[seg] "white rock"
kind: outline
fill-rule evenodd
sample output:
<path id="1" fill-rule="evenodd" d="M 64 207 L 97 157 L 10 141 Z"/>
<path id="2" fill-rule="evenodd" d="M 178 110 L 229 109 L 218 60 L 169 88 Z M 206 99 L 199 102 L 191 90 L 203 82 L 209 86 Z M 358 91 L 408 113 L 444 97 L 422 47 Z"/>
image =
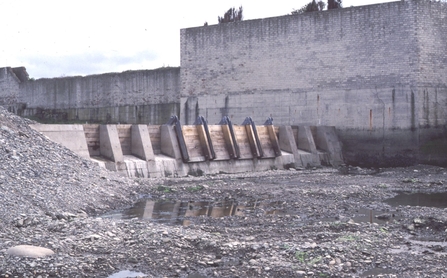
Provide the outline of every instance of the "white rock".
<path id="1" fill-rule="evenodd" d="M 18 245 L 7 249 L 6 253 L 10 255 L 16 256 L 29 257 L 37 258 L 52 255 L 55 253 L 50 249 L 42 247 L 27 245 Z"/>

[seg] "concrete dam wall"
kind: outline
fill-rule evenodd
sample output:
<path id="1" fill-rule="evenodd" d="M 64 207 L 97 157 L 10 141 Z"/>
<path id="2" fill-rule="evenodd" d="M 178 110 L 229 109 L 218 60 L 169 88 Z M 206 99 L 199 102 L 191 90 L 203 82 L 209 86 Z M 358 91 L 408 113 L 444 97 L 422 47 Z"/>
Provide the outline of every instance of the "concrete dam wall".
<path id="1" fill-rule="evenodd" d="M 343 162 L 340 143 L 333 127 L 286 126 L 274 127 L 271 121 L 258 126 L 249 118 L 241 125 L 234 125 L 227 119 L 216 125 L 208 125 L 204 119 L 192 125 L 182 125 L 175 116 L 165 125 L 100 125 L 96 124 L 76 125 L 47 125 L 43 124 L 31 125 L 34 129 L 42 133 L 52 140 L 63 145 L 84 158 L 93 160 L 103 167 L 130 177 L 161 177 L 243 172 L 250 171 L 262 171 L 274 169 L 313 167 L 323 165 L 340 166 Z"/>
<path id="2" fill-rule="evenodd" d="M 394 166 L 421 163 L 447 165 L 447 3 L 423 0 L 404 0 L 388 3 L 261 19 L 184 29 L 180 33 L 181 67 L 174 68 L 49 79 L 28 80 L 24 68 L 0 68 L 0 104 L 20 115 L 38 119 L 44 122 L 114 123 L 129 124 L 162 125 L 172 115 L 177 115 L 183 125 L 192 125 L 200 115 L 206 118 L 210 124 L 216 124 L 225 116 L 239 124 L 249 115 L 256 123 L 263 122 L 266 117 L 273 117 L 277 126 L 334 126 L 343 147 L 343 155 L 347 163 L 362 166 Z"/>
<path id="3" fill-rule="evenodd" d="M 362 165 L 402 165 L 420 162 L 435 163 L 445 163 L 447 138 L 446 134 L 447 78 L 447 4 L 422 0 L 408 0 L 381 4 L 294 15 L 185 29 L 181 30 L 181 81 L 182 85 L 181 118 L 185 123 L 191 123 L 199 114 L 214 122 L 224 115 L 237 119 L 248 113 L 257 121 L 267 116 L 273 117 L 276 124 L 283 125 L 303 124 L 336 126 L 347 162 Z"/>

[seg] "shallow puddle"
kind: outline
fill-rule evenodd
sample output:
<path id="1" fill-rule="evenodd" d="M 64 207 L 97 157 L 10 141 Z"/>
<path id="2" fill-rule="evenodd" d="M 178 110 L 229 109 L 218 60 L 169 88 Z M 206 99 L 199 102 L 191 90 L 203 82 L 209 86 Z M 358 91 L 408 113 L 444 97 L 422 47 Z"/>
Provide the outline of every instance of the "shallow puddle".
<path id="1" fill-rule="evenodd" d="M 384 224 L 388 222 L 393 222 L 393 221 L 401 219 L 400 215 L 396 214 L 396 212 L 386 212 L 388 213 L 381 212 L 374 210 L 368 209 L 364 209 L 362 208 L 353 213 L 351 218 L 354 222 L 359 223 L 364 222 L 371 223 Z"/>
<path id="2" fill-rule="evenodd" d="M 382 212 L 370 209 L 360 208 L 348 213 L 348 219 L 353 221 L 356 223 L 371 223 L 384 224 L 394 222 L 402 219 L 402 216 L 396 212 Z M 340 220 L 337 218 L 323 218 L 319 221 L 328 222 L 332 222 L 335 220 Z"/>
<path id="3" fill-rule="evenodd" d="M 392 269 L 384 268 L 373 268 L 371 269 L 366 271 L 362 273 L 361 277 L 366 277 L 371 276 L 376 277 L 380 277 L 380 275 L 391 274 L 396 273 L 396 271 Z"/>
<path id="4" fill-rule="evenodd" d="M 398 205 L 407 206 L 419 206 L 430 207 L 443 208 L 447 208 L 447 192 L 439 193 L 409 193 L 401 192 L 396 196 L 392 198 L 384 200 L 384 202 L 392 206 L 400 206 Z"/>
<path id="5" fill-rule="evenodd" d="M 127 209 L 114 211 L 102 215 L 103 218 L 126 219 L 136 218 L 160 223 L 178 225 L 188 226 L 195 217 L 204 216 L 218 218 L 228 216 L 239 216 L 250 217 L 254 212 L 266 215 L 293 216 L 299 216 L 300 221 L 303 224 L 315 221 L 332 222 L 339 219 L 329 218 L 312 219 L 298 210 L 291 210 L 285 207 L 286 203 L 282 201 L 270 201 L 262 199 L 257 199 L 246 201 L 225 200 L 217 201 L 207 201 L 203 200 L 195 201 L 167 200 L 161 200 L 145 199 L 138 202 L 132 207 Z M 394 221 L 400 217 L 392 212 L 386 213 L 373 210 L 361 208 L 351 212 L 348 217 L 356 223 L 365 222 L 381 224 Z"/>
<path id="6" fill-rule="evenodd" d="M 291 213 L 281 208 L 282 202 L 270 202 L 263 200 L 253 200 L 246 202 L 238 202 L 229 200 L 215 201 L 195 201 L 155 200 L 147 199 L 137 202 L 133 207 L 126 209 L 112 212 L 102 215 L 103 218 L 127 219 L 136 218 L 162 223 L 182 225 L 189 226 L 191 217 L 206 216 L 216 218 L 227 216 L 243 216 L 259 208 L 264 214 L 279 215 L 283 215 Z"/>

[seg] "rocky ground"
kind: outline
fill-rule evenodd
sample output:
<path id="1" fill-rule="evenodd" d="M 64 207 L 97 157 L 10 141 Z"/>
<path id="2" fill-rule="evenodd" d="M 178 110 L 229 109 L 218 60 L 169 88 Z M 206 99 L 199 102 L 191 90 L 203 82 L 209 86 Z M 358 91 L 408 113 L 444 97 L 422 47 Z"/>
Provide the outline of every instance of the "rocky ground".
<path id="1" fill-rule="evenodd" d="M 446 191 L 447 168 L 422 165 L 405 168 L 379 169 L 364 169 L 349 167 L 268 171 L 261 173 L 156 179 L 128 179 L 101 169 L 94 164 L 78 157 L 70 151 L 50 141 L 28 127 L 29 121 L 0 110 L 0 277 L 172 277 L 447 277 L 446 251 L 447 212 L 444 208 L 402 205 L 391 206 L 383 201 L 396 195 L 400 191 L 434 193 Z M 177 215 L 158 216 L 158 221 L 137 217 L 125 218 L 103 217 L 104 213 L 131 206 L 140 199 L 186 204 L 186 213 L 191 212 L 200 201 L 206 202 L 207 214 L 217 216 L 218 208 L 231 206 L 232 216 L 219 217 L 203 216 L 184 217 L 185 210 Z M 19 244 L 45 247 L 55 251 L 54 255 L 37 258 L 10 255 L 9 249 Z M 143 208 L 144 214 L 156 213 Z"/>

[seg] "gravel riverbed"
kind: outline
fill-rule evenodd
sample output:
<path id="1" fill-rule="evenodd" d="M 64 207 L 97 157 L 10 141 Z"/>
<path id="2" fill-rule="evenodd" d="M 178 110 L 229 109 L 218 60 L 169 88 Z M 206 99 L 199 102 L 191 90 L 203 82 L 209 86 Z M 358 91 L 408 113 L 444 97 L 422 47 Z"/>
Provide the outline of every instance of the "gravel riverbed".
<path id="1" fill-rule="evenodd" d="M 447 169 L 435 166 L 419 165 L 404 168 L 364 169 L 352 167 L 279 170 L 266 172 L 178 178 L 130 179 L 102 169 L 94 163 L 77 156 L 69 150 L 52 142 L 27 126 L 31 121 L 15 116 L 0 107 L 0 277 L 250 277 L 446 277 L 447 233 L 447 211 L 443 205 L 438 207 L 401 205 L 393 206 L 384 201 L 401 193 L 446 193 Z M 181 207 L 167 215 L 161 214 L 170 210 L 159 207 L 158 219 L 143 219 L 146 214 L 155 216 L 154 206 L 143 207 L 141 215 L 120 218 L 115 216 L 142 199 Z M 38 258 L 13 255 L 7 250 L 18 245 L 41 246 L 55 251 L 53 255 Z"/>

